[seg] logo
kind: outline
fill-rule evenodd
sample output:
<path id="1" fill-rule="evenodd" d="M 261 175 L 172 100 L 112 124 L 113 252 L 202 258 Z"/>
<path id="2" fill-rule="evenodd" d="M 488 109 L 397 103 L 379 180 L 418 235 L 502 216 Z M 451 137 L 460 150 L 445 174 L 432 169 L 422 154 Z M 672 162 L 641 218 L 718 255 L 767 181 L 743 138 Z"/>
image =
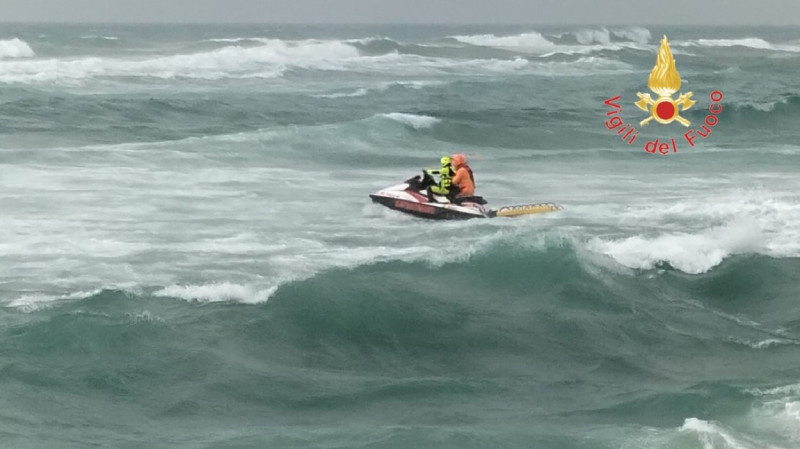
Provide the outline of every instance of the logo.
<path id="1" fill-rule="evenodd" d="M 656 63 L 650 74 L 648 81 L 648 86 L 654 93 L 658 94 L 658 98 L 654 101 L 649 94 L 636 93 L 640 100 L 635 103 L 640 109 L 651 113 L 650 117 L 641 121 L 640 125 L 645 127 L 651 119 L 662 124 L 668 124 L 676 120 L 685 126 L 689 127 L 690 121 L 680 116 L 678 112 L 687 110 L 694 105 L 695 101 L 691 100 L 692 92 L 681 94 L 676 101 L 671 96 L 680 89 L 681 81 L 666 35 L 661 42 Z"/>
<path id="2" fill-rule="evenodd" d="M 658 96 L 654 100 L 649 93 L 637 93 L 639 100 L 634 103 L 638 108 L 650 114 L 650 116 L 640 121 L 639 125 L 643 127 L 652 121 L 665 125 L 676 121 L 686 127 L 690 127 L 691 121 L 679 115 L 697 103 L 691 99 L 693 92 L 681 93 L 676 100 L 672 96 L 680 90 L 682 82 L 666 36 L 661 41 L 655 65 L 648 78 L 648 88 Z M 629 145 L 633 145 L 639 135 L 639 130 L 621 118 L 622 108 L 619 103 L 622 96 L 618 95 L 603 102 L 612 109 L 606 113 L 605 127 L 615 132 Z M 695 140 L 699 137 L 705 138 L 709 136 L 712 128 L 719 123 L 718 115 L 722 112 L 721 102 L 723 95 L 721 91 L 715 90 L 710 93 L 709 112 L 699 130 L 691 129 L 682 135 L 691 148 L 695 146 Z M 652 154 L 678 153 L 678 147 L 674 137 L 669 140 L 659 143 L 659 139 L 646 142 L 644 146 L 645 151 Z"/>

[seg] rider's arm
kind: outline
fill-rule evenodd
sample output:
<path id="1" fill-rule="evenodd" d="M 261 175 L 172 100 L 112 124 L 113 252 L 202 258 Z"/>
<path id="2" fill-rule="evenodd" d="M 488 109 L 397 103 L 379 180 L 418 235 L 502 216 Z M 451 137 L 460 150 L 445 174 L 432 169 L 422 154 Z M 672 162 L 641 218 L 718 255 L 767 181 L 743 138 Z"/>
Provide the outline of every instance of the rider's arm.
<path id="1" fill-rule="evenodd" d="M 455 185 L 459 185 L 463 180 L 464 182 L 464 174 L 466 170 L 460 170 L 456 171 L 454 178 L 453 176 L 452 183 Z"/>

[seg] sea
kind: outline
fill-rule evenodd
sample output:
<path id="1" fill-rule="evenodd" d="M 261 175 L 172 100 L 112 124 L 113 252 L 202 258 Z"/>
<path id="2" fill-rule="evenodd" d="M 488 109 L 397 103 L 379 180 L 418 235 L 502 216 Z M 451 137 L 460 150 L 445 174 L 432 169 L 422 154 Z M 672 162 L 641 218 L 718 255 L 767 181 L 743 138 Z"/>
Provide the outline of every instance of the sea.
<path id="1" fill-rule="evenodd" d="M 0 448 L 286 448 L 791 449 L 800 447 L 800 149 L 800 27 L 445 25 L 300 25 L 40 24 L 0 23 Z M 489 208 L 554 201 L 564 209 L 547 214 L 460 221 L 428 221 L 371 203 L 369 194 L 437 166 L 440 156 L 465 153 Z M 667 37 L 682 83 L 674 98 L 691 92 L 695 104 L 679 113 L 690 124 L 639 123 L 651 115 L 634 104 L 647 87 L 663 35 Z M 634 141 L 607 125 L 615 115 L 638 132 Z"/>

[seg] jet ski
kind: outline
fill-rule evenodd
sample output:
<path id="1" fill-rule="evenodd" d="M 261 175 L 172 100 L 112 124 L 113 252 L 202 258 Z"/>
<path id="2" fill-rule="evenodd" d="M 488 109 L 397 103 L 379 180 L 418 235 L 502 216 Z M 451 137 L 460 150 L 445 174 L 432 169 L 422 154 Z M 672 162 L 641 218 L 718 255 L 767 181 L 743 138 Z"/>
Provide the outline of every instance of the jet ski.
<path id="1" fill-rule="evenodd" d="M 436 185 L 435 180 L 426 172 L 421 176 L 416 176 L 407 180 L 403 183 L 380 190 L 369 195 L 373 201 L 395 210 L 421 217 L 435 219 L 459 219 L 506 217 L 549 212 L 562 209 L 558 205 L 551 203 L 508 206 L 495 210 L 486 208 L 487 201 L 482 196 L 471 196 L 451 198 L 435 194 L 429 199 L 427 193 L 427 186 Z"/>

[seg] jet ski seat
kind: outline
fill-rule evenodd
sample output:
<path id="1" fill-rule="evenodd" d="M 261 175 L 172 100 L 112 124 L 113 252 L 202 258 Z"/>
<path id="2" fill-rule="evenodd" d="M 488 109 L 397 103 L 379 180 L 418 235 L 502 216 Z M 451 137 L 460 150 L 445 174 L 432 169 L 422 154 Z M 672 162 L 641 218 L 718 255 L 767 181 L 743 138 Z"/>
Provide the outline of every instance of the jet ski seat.
<path id="1" fill-rule="evenodd" d="M 483 205 L 487 204 L 487 201 L 481 196 L 474 195 L 470 196 L 457 197 L 452 201 L 456 204 L 461 204 L 465 202 L 473 202 L 478 204 Z"/>

